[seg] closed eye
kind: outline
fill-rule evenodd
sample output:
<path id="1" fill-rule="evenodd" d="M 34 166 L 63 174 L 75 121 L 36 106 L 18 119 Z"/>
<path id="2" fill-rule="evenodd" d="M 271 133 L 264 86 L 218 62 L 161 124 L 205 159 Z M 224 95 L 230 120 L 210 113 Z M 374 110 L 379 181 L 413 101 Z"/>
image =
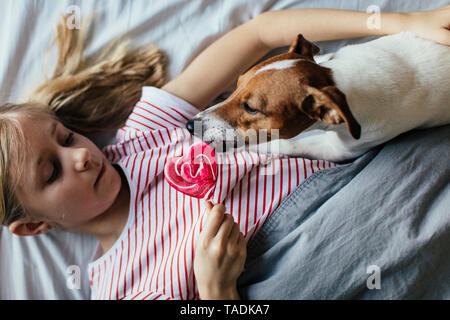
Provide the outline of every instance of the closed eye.
<path id="1" fill-rule="evenodd" d="M 259 112 L 258 110 L 251 108 L 247 102 L 243 102 L 242 105 L 242 106 L 247 113 L 251 114 L 255 114 Z"/>
<path id="2" fill-rule="evenodd" d="M 51 175 L 49 179 L 47 180 L 47 184 L 51 184 L 52 183 L 58 178 L 60 170 L 60 166 L 56 163 L 54 163 L 53 166 L 53 170 Z M 74 133 L 72 132 L 71 132 L 66 139 L 62 145 L 66 147 L 72 144 L 73 142 Z"/>

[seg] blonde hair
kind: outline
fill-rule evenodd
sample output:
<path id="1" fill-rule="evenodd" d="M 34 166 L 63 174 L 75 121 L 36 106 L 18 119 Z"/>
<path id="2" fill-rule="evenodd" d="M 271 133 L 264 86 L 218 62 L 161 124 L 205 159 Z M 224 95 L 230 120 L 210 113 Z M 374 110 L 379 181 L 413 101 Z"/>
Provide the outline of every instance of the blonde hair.
<path id="1" fill-rule="evenodd" d="M 0 185 L 3 192 L 0 196 L 0 223 L 7 225 L 27 215 L 26 211 L 19 203 L 14 195 L 19 180 L 17 176 L 12 176 L 11 165 L 16 160 L 25 158 L 19 156 L 19 150 L 25 150 L 26 144 L 19 121 L 11 114 L 34 116 L 50 116 L 55 117 L 68 128 L 82 134 L 104 131 L 113 131 L 119 129 L 125 122 L 140 97 L 142 86 L 152 86 L 161 87 L 165 81 L 166 58 L 157 47 L 150 45 L 139 48 L 129 48 L 129 41 L 123 41 L 121 37 L 117 38 L 101 52 L 97 58 L 88 64 L 83 54 L 87 24 L 85 22 L 80 30 L 67 28 L 64 15 L 57 26 L 55 42 L 57 49 L 57 60 L 52 76 L 30 93 L 25 99 L 25 103 L 15 104 L 7 103 L 0 107 Z M 17 168 L 24 167 L 18 164 Z"/>
<path id="2" fill-rule="evenodd" d="M 0 185 L 2 192 L 0 196 L 0 222 L 6 226 L 19 219 L 29 216 L 27 210 L 20 204 L 15 195 L 16 190 L 22 177 L 24 165 L 26 159 L 23 155 L 23 150 L 29 149 L 29 144 L 23 133 L 19 117 L 31 117 L 34 119 L 42 119 L 50 117 L 55 118 L 54 114 L 47 108 L 43 105 L 28 103 L 30 104 L 17 104 L 7 103 L 0 107 Z"/>
<path id="3" fill-rule="evenodd" d="M 30 94 L 29 100 L 45 104 L 53 111 L 65 126 L 82 134 L 98 131 L 116 130 L 123 125 L 140 97 L 142 86 L 154 86 L 159 87 L 164 84 L 166 60 L 161 51 L 153 45 L 149 45 L 139 48 L 129 49 L 129 41 L 123 41 L 121 37 L 115 39 L 103 50 L 98 58 L 88 68 L 83 57 L 85 25 L 79 30 L 71 30 L 66 27 L 65 18 L 63 16 L 57 27 L 57 32 L 55 41 L 58 49 L 58 58 L 52 77 Z"/>

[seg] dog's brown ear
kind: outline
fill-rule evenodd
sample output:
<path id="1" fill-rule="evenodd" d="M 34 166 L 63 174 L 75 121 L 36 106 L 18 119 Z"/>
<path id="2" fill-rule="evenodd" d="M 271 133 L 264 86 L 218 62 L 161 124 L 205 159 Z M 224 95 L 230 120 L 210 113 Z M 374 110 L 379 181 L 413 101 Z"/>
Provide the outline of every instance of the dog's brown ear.
<path id="1" fill-rule="evenodd" d="M 301 55 L 306 56 L 312 59 L 314 55 L 318 54 L 320 50 L 316 45 L 310 42 L 303 37 L 302 34 L 298 34 L 297 38 L 293 41 L 288 52 L 289 53 L 296 53 Z"/>
<path id="2" fill-rule="evenodd" d="M 353 116 L 348 106 L 345 95 L 338 89 L 334 86 L 327 86 L 319 89 L 306 85 L 304 87 L 307 92 L 306 98 L 301 103 L 300 108 L 307 116 L 313 119 L 323 121 L 332 124 L 338 124 L 345 122 L 350 133 L 355 139 L 360 139 L 361 129 L 359 124 Z"/>

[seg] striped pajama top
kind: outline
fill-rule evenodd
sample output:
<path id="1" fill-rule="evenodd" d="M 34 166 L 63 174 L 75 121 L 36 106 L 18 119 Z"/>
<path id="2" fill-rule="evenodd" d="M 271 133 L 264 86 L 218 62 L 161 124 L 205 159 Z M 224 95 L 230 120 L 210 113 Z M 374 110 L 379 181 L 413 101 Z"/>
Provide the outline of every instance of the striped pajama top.
<path id="1" fill-rule="evenodd" d="M 196 140 L 185 128 L 185 122 L 199 112 L 192 105 L 158 88 L 143 87 L 142 96 L 122 128 L 116 133 L 116 143 L 105 147 L 103 151 L 111 163 L 119 165 L 126 176 L 130 189 L 130 209 L 127 222 L 121 234 L 112 247 L 104 254 L 99 247 L 93 261 L 88 266 L 92 299 L 198 299 L 198 292 L 193 267 L 196 240 L 206 220 L 204 200 L 191 197 L 172 188 L 164 177 L 164 166 L 171 157 L 183 155 Z M 295 158 L 279 157 L 275 158 L 253 152 L 241 151 L 240 152 L 216 154 L 217 168 L 216 186 L 209 198 L 213 203 L 223 203 L 238 224 L 247 242 L 286 196 L 316 171 L 334 166 L 332 162 Z"/>

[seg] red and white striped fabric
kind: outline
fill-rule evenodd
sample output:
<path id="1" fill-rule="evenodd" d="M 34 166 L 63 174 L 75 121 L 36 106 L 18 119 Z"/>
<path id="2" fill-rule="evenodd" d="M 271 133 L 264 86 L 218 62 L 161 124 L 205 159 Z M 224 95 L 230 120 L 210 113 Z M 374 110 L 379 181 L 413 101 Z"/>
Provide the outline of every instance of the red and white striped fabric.
<path id="1" fill-rule="evenodd" d="M 188 152 L 190 146 L 200 142 L 191 136 L 184 126 L 187 121 L 199 111 L 186 102 L 162 90 L 152 87 L 144 87 L 142 97 L 135 107 L 125 125 L 116 135 L 117 143 L 103 149 L 111 163 L 120 165 L 126 176 L 130 187 L 130 212 L 126 226 L 113 246 L 105 253 L 98 252 L 96 260 L 88 264 L 91 287 L 91 299 L 194 299 L 199 297 L 193 270 L 193 263 L 196 240 L 206 219 L 204 200 L 191 197 L 171 187 L 164 176 L 164 165 L 173 157 L 179 157 Z M 248 241 L 285 197 L 314 172 L 336 165 L 327 161 L 313 161 L 301 158 L 270 158 L 266 155 L 242 151 L 234 153 L 216 154 L 217 168 L 216 186 L 208 198 L 214 203 L 222 202 L 235 220 Z"/>

